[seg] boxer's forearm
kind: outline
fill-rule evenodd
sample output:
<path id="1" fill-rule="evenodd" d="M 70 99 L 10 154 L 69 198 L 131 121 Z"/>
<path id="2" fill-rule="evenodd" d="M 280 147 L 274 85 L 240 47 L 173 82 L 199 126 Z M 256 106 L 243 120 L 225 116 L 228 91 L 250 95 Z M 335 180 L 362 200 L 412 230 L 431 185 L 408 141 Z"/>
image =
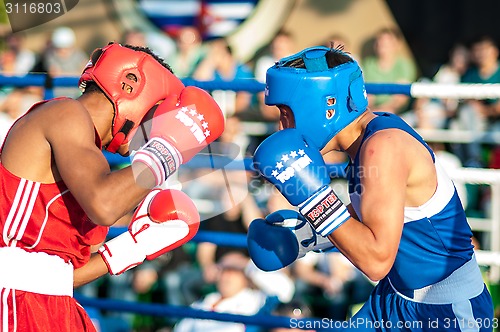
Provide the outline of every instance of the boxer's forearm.
<path id="1" fill-rule="evenodd" d="M 105 263 L 102 258 L 100 254 L 93 254 L 87 264 L 75 270 L 74 271 L 74 288 L 77 288 L 97 279 L 102 276 L 108 273 L 108 269 Z"/>

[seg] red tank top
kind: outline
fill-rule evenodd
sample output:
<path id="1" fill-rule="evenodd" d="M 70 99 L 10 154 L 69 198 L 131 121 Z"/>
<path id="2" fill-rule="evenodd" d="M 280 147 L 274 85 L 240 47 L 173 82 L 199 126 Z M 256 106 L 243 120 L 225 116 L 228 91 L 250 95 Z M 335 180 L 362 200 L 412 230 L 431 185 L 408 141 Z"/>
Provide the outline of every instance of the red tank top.
<path id="1" fill-rule="evenodd" d="M 9 172 L 0 162 L 0 247 L 5 246 L 21 247 L 27 251 L 43 252 L 61 257 L 64 261 L 72 263 L 75 269 L 87 263 L 90 257 L 90 246 L 101 243 L 107 235 L 108 227 L 98 226 L 91 221 L 62 181 L 48 184 L 31 181 L 17 176 Z"/>

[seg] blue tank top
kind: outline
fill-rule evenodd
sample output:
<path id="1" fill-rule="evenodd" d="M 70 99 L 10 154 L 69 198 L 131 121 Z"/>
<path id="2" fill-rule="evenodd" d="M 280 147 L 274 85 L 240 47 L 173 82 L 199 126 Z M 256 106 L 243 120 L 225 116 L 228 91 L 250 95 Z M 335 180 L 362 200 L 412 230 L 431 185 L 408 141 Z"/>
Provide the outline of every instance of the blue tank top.
<path id="1" fill-rule="evenodd" d="M 428 201 L 419 207 L 405 207 L 403 232 L 395 261 L 388 275 L 389 279 L 396 289 L 404 294 L 435 283 L 444 279 L 459 267 L 471 259 L 473 252 L 473 247 L 471 241 L 472 232 L 467 221 L 466 216 L 454 185 L 452 181 L 441 167 L 430 147 L 425 143 L 421 136 L 400 118 L 394 114 L 384 113 L 375 113 L 379 115 L 368 123 L 360 147 L 370 137 L 378 131 L 386 129 L 399 129 L 409 134 L 426 147 L 433 159 L 436 168 L 438 183 L 436 191 Z M 349 183 L 349 192 L 352 205 L 360 218 L 361 189 L 359 175 L 363 174 L 360 166 L 359 151 L 346 172 Z"/>

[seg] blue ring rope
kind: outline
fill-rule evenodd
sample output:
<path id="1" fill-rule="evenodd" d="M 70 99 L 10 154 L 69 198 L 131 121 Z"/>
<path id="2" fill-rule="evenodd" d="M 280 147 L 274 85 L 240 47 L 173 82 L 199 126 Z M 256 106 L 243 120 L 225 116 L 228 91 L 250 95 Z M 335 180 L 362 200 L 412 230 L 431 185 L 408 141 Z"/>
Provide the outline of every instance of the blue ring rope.
<path id="1" fill-rule="evenodd" d="M 75 299 L 83 306 L 91 307 L 99 309 L 109 310 L 147 315 L 182 318 L 206 319 L 229 322 L 241 323 L 247 325 L 256 325 L 269 328 L 284 327 L 290 327 L 292 322 L 291 318 L 266 314 L 244 315 L 207 311 L 186 306 L 178 306 L 135 302 L 119 300 L 105 299 L 97 299 L 75 294 Z M 302 318 L 298 319 L 294 319 L 294 325 L 307 326 L 307 322 L 321 326 L 322 321 L 310 318 Z M 335 331 L 330 328 L 329 331 Z"/>
<path id="2" fill-rule="evenodd" d="M 193 85 L 209 91 L 218 90 L 246 91 L 251 92 L 257 92 L 264 91 L 265 84 L 254 79 L 239 79 L 228 81 L 220 80 L 206 81 L 202 81 L 186 78 L 181 80 L 186 86 Z M 44 86 L 47 78 L 47 74 L 29 74 L 22 76 L 10 76 L 0 75 L 0 87 L 5 86 L 25 87 L 28 86 Z M 374 83 L 365 83 L 367 93 L 374 94 L 398 94 L 411 95 L 411 84 L 396 84 Z M 51 82 L 53 87 L 78 87 L 79 77 L 69 76 L 63 77 L 54 77 Z M 52 89 L 46 89 L 46 95 L 53 95 Z"/>

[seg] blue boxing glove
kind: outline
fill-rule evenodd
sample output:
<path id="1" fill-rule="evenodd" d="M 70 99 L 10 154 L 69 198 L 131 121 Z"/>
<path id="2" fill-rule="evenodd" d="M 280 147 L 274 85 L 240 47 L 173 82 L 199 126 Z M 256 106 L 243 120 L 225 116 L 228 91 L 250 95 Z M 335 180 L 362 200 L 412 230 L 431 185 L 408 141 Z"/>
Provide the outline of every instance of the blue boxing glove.
<path id="1" fill-rule="evenodd" d="M 252 221 L 249 227 L 247 235 L 247 244 L 249 253 L 252 260 L 258 268 L 264 271 L 273 271 L 278 270 L 289 265 L 298 259 L 303 257 L 308 251 L 315 251 L 319 252 L 336 250 L 333 244 L 326 238 L 319 236 L 301 214 L 296 211 L 290 210 L 280 210 L 270 214 L 264 219 L 256 219 Z"/>
<path id="2" fill-rule="evenodd" d="M 336 195 L 330 185 L 330 178 L 322 156 L 318 149 L 310 146 L 296 129 L 284 129 L 273 134 L 261 143 L 255 153 L 253 160 L 254 166 L 264 178 L 273 184 L 292 205 L 299 207 L 299 211 L 321 236 L 326 237 L 351 217 L 346 207 Z"/>

